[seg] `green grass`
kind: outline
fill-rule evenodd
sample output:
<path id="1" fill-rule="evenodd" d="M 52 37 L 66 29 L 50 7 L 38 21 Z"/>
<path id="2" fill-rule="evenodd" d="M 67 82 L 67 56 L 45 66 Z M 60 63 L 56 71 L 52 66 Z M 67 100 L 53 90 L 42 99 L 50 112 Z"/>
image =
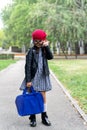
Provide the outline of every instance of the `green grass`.
<path id="1" fill-rule="evenodd" d="M 72 96 L 73 97 L 75 98 L 80 106 L 85 112 L 86 114 L 87 112 L 87 60 L 51 60 L 53 61 L 49 61 L 49 66 L 50 68 L 61 82 L 68 90 L 69 92 Z"/>
<path id="2" fill-rule="evenodd" d="M 9 66 L 11 64 L 16 62 L 16 60 L 0 60 L 0 71 L 5 68 Z"/>

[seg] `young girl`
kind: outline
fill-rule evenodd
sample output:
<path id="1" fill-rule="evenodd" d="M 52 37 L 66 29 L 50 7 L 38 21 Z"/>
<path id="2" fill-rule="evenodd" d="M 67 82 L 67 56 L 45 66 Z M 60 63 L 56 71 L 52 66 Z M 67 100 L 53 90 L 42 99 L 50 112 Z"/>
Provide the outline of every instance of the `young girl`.
<path id="1" fill-rule="evenodd" d="M 41 92 L 44 100 L 44 110 L 42 114 L 41 112 L 41 116 L 42 122 L 43 124 L 49 126 L 51 125 L 50 121 L 48 120 L 47 111 L 47 105 L 46 96 L 46 92 L 52 89 L 52 88 L 49 76 L 49 70 L 47 60 L 49 60 L 53 58 L 52 52 L 50 50 L 49 45 L 49 41 L 46 40 L 46 33 L 42 30 L 38 29 L 36 30 L 32 33 L 32 37 L 34 46 L 31 48 L 30 49 L 27 55 L 26 56 L 25 72 L 26 86 L 29 87 L 33 86 L 35 91 L 37 91 Z M 30 126 L 34 127 L 35 125 L 36 127 L 36 115 L 32 115 L 29 117 L 30 121 Z"/>

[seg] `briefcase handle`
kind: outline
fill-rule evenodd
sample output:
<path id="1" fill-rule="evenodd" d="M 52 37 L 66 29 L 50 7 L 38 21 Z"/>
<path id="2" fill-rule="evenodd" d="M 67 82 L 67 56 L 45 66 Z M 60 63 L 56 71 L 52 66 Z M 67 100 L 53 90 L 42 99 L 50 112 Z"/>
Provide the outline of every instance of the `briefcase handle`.
<path id="1" fill-rule="evenodd" d="M 26 87 L 23 91 L 23 95 L 26 95 L 28 91 L 28 87 Z M 33 87 L 32 85 L 30 88 L 30 92 L 33 93 L 35 93 L 36 92 Z"/>

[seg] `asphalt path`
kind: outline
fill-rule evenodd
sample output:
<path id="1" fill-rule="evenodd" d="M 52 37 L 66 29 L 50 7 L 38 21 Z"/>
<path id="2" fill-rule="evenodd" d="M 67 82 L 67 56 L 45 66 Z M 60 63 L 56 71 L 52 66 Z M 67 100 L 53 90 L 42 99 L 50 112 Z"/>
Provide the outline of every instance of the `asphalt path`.
<path id="1" fill-rule="evenodd" d="M 37 117 L 37 126 L 34 128 L 30 127 L 29 123 L 28 116 L 24 117 L 20 117 L 17 112 L 15 104 L 15 100 L 16 96 L 22 93 L 19 89 L 20 86 L 22 81 L 24 78 L 24 67 L 25 61 L 23 60 L 21 60 L 16 63 L 11 65 L 7 68 L 1 71 L 0 74 L 0 130 L 34 130 L 32 129 L 39 130 L 87 130 L 87 125 L 85 125 L 84 121 L 81 117 L 79 113 L 77 111 L 72 105 L 71 103 L 58 84 L 52 75 L 51 76 L 50 75 L 53 88 L 52 91 L 47 92 L 47 96 L 48 112 L 47 111 L 50 120 L 52 124 L 52 126 L 48 127 L 49 126 L 44 126 L 41 122 L 41 115 L 39 114 L 35 117 Z"/>

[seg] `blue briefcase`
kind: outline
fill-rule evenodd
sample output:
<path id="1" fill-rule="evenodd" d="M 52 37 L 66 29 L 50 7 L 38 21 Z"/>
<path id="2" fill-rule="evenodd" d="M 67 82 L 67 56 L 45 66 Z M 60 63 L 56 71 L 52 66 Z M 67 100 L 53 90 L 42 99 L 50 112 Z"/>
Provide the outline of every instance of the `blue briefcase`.
<path id="1" fill-rule="evenodd" d="M 27 88 L 24 89 L 22 95 L 19 95 L 17 96 L 15 101 L 17 110 L 19 115 L 21 116 L 25 116 L 29 115 L 42 113 L 44 109 L 44 102 L 42 94 L 40 92 L 36 92 L 33 88 L 34 87 L 30 87 L 30 91 L 32 92 L 28 93 L 27 92 Z"/>

